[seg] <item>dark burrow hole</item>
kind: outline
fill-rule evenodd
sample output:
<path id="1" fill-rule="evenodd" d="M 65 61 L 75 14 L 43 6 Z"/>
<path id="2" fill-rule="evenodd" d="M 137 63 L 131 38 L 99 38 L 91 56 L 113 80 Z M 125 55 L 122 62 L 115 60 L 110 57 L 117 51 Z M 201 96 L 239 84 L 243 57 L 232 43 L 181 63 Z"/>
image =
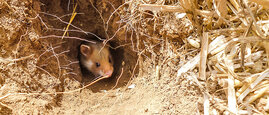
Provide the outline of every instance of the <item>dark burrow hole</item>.
<path id="1" fill-rule="evenodd" d="M 104 30 L 104 26 L 103 22 L 95 8 L 93 8 L 89 1 L 74 1 L 69 4 L 65 0 L 51 0 L 53 1 L 40 0 L 41 11 L 46 13 L 41 13 L 42 20 L 50 27 L 57 29 L 64 29 L 68 25 L 54 17 L 47 14 L 51 14 L 60 17 L 64 22 L 69 22 L 73 10 L 72 8 L 78 3 L 76 10 L 79 13 L 75 18 L 71 24 L 80 28 L 85 31 L 94 33 L 100 37 L 105 38 Z M 116 88 L 125 86 L 129 82 L 131 77 L 134 72 L 134 68 L 137 62 L 137 56 L 135 52 L 133 52 L 129 45 L 123 45 L 131 43 L 128 41 L 121 41 L 127 39 L 123 38 L 118 38 L 116 36 L 111 40 L 109 42 L 112 47 L 124 46 L 115 49 L 111 48 L 111 53 L 113 57 L 114 61 L 114 70 L 113 75 L 109 78 L 103 79 L 88 87 L 87 88 L 91 89 L 94 93 L 103 90 L 111 90 L 116 84 Z M 72 61 L 73 62 L 78 61 L 78 48 L 82 41 L 77 39 L 66 39 L 52 38 L 48 38 L 52 44 L 56 44 L 64 41 L 61 48 L 59 51 L 71 50 L 66 54 L 68 61 L 60 60 L 64 63 Z M 80 64 L 72 64 L 71 67 L 74 71 L 68 71 L 74 73 L 78 75 L 70 75 L 69 77 L 73 78 L 81 82 L 84 86 L 90 83 L 94 76 L 84 71 L 83 69 L 81 73 Z M 102 13 L 104 19 L 107 20 L 110 16 L 114 10 L 109 4 L 104 10 L 102 7 L 103 2 L 107 3 L 102 0 L 93 0 L 94 4 L 97 9 Z M 42 33 L 43 36 L 52 35 L 62 36 L 64 32 L 56 30 L 48 30 L 44 28 L 46 27 L 41 27 Z M 68 31 L 68 36 L 84 39 L 90 40 L 85 33 L 81 32 Z M 111 19 L 109 24 L 108 35 L 113 36 L 117 30 L 113 30 L 113 27 L 118 27 L 118 25 L 112 25 L 117 22 L 117 20 Z M 120 6 L 121 1 L 113 0 L 109 3 L 111 3 L 116 7 Z M 78 30 L 70 25 L 69 30 Z M 68 10 L 68 5 L 70 6 Z"/>
<path id="2" fill-rule="evenodd" d="M 111 77 L 103 79 L 95 83 L 89 87 L 93 92 L 96 92 L 102 90 L 108 90 L 112 88 L 116 85 L 118 85 L 115 87 L 120 87 L 126 85 L 129 79 L 129 77 L 125 76 L 120 76 L 123 71 L 120 69 L 124 66 L 122 64 L 124 60 L 124 49 L 120 47 L 118 48 L 116 47 L 120 45 L 118 43 L 114 41 L 110 41 L 109 43 L 110 47 L 109 50 L 112 56 L 113 61 L 114 63 L 113 65 L 114 71 Z M 95 81 L 97 77 L 95 76 L 81 64 L 81 62 L 79 63 L 81 74 L 81 82 L 85 85 L 87 85 Z M 92 40 L 100 42 L 103 42 L 92 36 L 86 36 L 87 40 L 91 41 Z M 79 44 L 77 50 L 78 54 L 78 61 L 80 57 L 79 46 L 80 46 Z M 116 84 L 118 79 L 119 79 L 118 84 Z"/>

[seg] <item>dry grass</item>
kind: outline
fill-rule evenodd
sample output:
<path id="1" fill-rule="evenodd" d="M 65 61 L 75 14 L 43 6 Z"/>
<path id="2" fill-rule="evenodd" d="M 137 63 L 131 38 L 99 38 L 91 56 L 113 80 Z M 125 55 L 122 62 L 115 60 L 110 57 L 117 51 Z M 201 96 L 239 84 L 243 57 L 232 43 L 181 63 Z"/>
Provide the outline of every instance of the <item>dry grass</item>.
<path id="1" fill-rule="evenodd" d="M 162 41 L 167 39 L 167 34 L 173 34 L 168 37 L 169 40 L 173 40 L 173 36 L 177 36 L 174 38 L 184 41 L 185 45 L 195 46 L 193 47 L 189 47 L 181 46 L 185 49 L 181 52 L 187 52 L 196 48 L 202 50 L 196 56 L 188 60 L 177 72 L 177 77 L 180 77 L 199 66 L 199 76 L 196 78 L 191 77 L 198 86 L 205 96 L 204 97 L 204 114 L 208 114 L 214 112 L 214 100 L 219 97 L 207 91 L 209 90 L 206 86 L 208 80 L 212 80 L 221 85 L 227 97 L 227 103 L 216 103 L 225 106 L 227 105 L 226 111 L 236 114 L 253 113 L 268 114 L 268 110 L 265 105 L 262 107 L 258 107 L 260 104 L 259 100 L 268 100 L 268 53 L 268 26 L 266 21 L 268 20 L 268 11 L 260 6 L 252 2 L 243 1 L 239 2 L 234 0 L 229 1 L 223 0 L 204 1 L 186 0 L 181 1 L 180 3 L 176 1 L 158 1 L 154 2 L 136 1 L 130 0 L 129 2 L 128 12 L 125 16 L 128 21 L 126 21 L 126 30 L 132 33 L 135 31 L 138 40 L 143 41 L 145 43 L 136 45 L 143 49 L 143 46 L 153 47 Z M 179 30 L 174 33 L 166 32 L 164 35 L 160 30 L 164 29 L 166 25 L 173 21 L 171 18 L 167 20 L 166 16 L 175 17 L 178 15 L 181 17 L 180 22 L 184 23 L 184 20 L 189 20 L 185 27 L 178 27 L 177 25 L 170 25 L 170 27 L 174 26 Z M 193 34 L 188 33 L 190 28 L 185 28 L 187 24 L 193 25 L 195 29 Z M 201 49 L 196 40 L 187 40 L 190 38 L 201 38 Z M 267 0 L 259 1 L 252 0 L 266 7 Z M 183 33 L 187 33 L 187 36 L 197 36 L 195 37 L 181 37 Z M 149 51 L 152 55 L 154 48 L 153 51 Z M 184 28 L 182 32 L 180 28 Z M 211 99 L 211 103 L 207 102 Z"/>

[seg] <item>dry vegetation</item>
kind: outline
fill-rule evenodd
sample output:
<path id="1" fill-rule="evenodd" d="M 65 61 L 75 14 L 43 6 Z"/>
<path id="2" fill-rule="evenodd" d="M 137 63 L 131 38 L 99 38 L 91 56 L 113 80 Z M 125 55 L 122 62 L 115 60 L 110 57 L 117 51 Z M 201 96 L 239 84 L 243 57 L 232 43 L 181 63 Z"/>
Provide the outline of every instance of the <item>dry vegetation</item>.
<path id="1" fill-rule="evenodd" d="M 111 0 L 70 0 L 66 2 L 59 0 L 48 1 L 44 0 L 0 0 L 0 110 L 0 114 L 187 114 L 269 114 L 269 42 L 268 38 L 269 32 L 269 19 L 268 0 L 169 0 L 127 0 L 123 1 Z M 102 78 L 94 82 L 87 81 L 87 76 L 82 77 L 77 58 L 77 47 L 81 41 L 90 41 L 85 34 L 90 34 L 106 39 L 104 43 L 110 42 L 115 44 L 111 47 L 115 49 L 116 67 L 115 77 L 107 79 Z"/>

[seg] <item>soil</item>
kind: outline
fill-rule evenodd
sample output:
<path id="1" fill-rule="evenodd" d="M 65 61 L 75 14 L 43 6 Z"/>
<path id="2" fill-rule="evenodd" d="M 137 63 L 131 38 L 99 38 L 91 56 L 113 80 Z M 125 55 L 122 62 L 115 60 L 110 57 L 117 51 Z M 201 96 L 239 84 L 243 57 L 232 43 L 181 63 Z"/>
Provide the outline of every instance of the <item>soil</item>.
<path id="1" fill-rule="evenodd" d="M 144 42 L 134 39 L 126 39 L 125 30 L 119 31 L 116 35 L 119 25 L 119 15 L 113 11 L 124 3 L 124 1 L 112 0 L 108 2 L 104 0 L 78 0 L 80 1 L 53 0 L 49 1 L 45 0 L 9 0 L 0 2 L 0 87 L 1 101 L 0 114 L 107 114 L 111 115 L 126 114 L 179 114 L 192 115 L 202 113 L 203 95 L 198 87 L 187 76 L 197 76 L 197 68 L 177 78 L 176 72 L 185 62 L 199 52 L 193 50 L 188 57 L 181 56 L 187 52 L 181 52 L 180 47 L 185 44 L 180 40 L 174 40 L 181 36 L 188 36 L 189 33 L 181 33 L 180 36 L 172 36 L 174 31 L 172 25 L 176 25 L 180 22 L 175 21 L 171 21 L 165 28 L 157 30 L 161 33 L 168 39 L 161 42 L 153 41 L 149 42 L 153 44 L 162 44 L 157 47 L 151 46 L 138 46 L 145 49 L 145 53 L 136 50 L 132 43 L 140 43 Z M 87 87 L 83 87 L 90 84 L 93 76 L 89 74 L 83 76 L 78 61 L 78 47 L 83 40 L 89 40 L 90 33 L 94 33 L 104 39 L 108 39 L 115 35 L 115 37 L 109 41 L 112 47 L 112 53 L 115 64 L 115 72 L 111 78 L 101 80 L 94 84 Z M 66 37 L 62 37 L 75 7 L 77 14 L 68 30 Z M 220 88 L 216 85 L 214 91 Z M 107 20 L 110 20 L 108 24 L 104 24 Z M 131 34 L 127 32 L 127 37 Z M 155 34 L 148 32 L 153 36 Z"/>

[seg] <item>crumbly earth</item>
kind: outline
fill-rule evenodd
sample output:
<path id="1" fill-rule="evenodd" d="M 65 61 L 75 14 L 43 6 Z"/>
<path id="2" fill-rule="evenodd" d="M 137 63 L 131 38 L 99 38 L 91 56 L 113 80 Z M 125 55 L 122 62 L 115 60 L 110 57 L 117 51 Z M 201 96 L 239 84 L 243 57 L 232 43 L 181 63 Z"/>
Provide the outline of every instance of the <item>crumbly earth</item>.
<path id="1" fill-rule="evenodd" d="M 61 30 L 66 27 L 69 21 L 75 5 L 71 0 L 69 4 L 60 0 L 54 0 L 50 1 L 42 0 L 0 0 L 0 7 L 0 95 L 0 114 L 82 114 L 86 115 L 91 114 L 109 114 L 113 115 L 126 114 L 172 114 L 193 115 L 202 112 L 203 96 L 199 88 L 187 76 L 197 76 L 197 70 L 186 74 L 180 77 L 176 77 L 176 71 L 189 59 L 196 55 L 199 51 L 191 51 L 190 55 L 186 57 L 182 55 L 187 52 L 181 52 L 180 47 L 183 43 L 179 40 L 175 40 L 178 36 L 165 36 L 173 39 L 162 42 L 155 50 L 152 45 L 146 46 L 146 53 L 134 52 L 130 39 L 126 40 L 122 35 L 118 35 L 111 41 L 115 46 L 122 46 L 114 52 L 115 60 L 121 60 L 116 62 L 117 69 L 114 78 L 102 80 L 95 84 L 85 88 L 89 81 L 81 75 L 80 69 L 77 58 L 77 47 L 81 41 L 71 37 L 85 37 L 84 31 L 96 33 L 103 38 L 108 37 L 104 33 L 105 29 L 98 29 L 103 27 L 103 21 L 100 17 L 99 13 L 104 17 L 107 21 L 115 9 L 111 6 L 112 3 L 116 9 L 122 4 L 122 1 L 113 0 L 108 3 L 103 0 L 98 0 L 92 1 L 94 6 L 101 12 L 98 13 L 89 0 L 79 0 L 77 10 L 78 13 L 72 23 L 76 27 L 70 26 L 69 31 L 66 36 L 72 36 L 69 38 L 60 39 L 65 31 Z M 111 36 L 115 33 L 118 21 L 117 17 L 111 17 L 107 33 Z M 164 32 L 172 33 L 176 31 L 174 26 L 178 24 L 179 27 L 184 28 L 176 21 L 172 21 L 159 31 Z M 78 28 L 75 27 L 81 28 L 80 32 L 70 31 Z M 210 90 L 216 90 L 220 87 L 216 86 Z M 54 16 L 61 17 L 61 21 Z M 222 91 L 220 95 L 225 95 Z"/>

